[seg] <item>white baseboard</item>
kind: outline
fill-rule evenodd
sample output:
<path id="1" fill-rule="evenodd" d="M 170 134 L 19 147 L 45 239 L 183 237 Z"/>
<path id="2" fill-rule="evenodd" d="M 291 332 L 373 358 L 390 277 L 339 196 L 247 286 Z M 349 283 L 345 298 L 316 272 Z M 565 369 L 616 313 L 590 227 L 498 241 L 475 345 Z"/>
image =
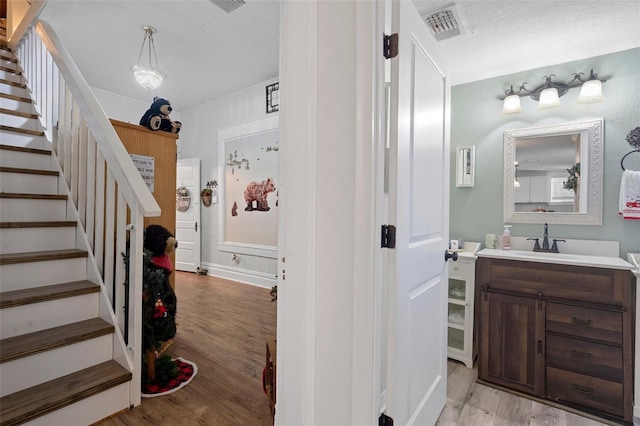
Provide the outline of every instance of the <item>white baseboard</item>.
<path id="1" fill-rule="evenodd" d="M 207 275 L 209 275 L 231 280 L 264 288 L 270 289 L 277 284 L 277 278 L 272 274 L 231 267 L 223 265 L 202 263 L 201 270 L 203 267 L 208 270 Z"/>

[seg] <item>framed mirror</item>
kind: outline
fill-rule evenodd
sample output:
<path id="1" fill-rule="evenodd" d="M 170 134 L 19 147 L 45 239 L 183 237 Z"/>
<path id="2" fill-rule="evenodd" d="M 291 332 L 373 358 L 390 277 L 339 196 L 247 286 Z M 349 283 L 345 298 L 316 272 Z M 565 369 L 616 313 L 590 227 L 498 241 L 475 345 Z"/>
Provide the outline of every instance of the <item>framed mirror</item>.
<path id="1" fill-rule="evenodd" d="M 505 223 L 539 223 L 585 225 L 602 225 L 602 187 L 603 119 L 593 120 L 505 131 L 504 136 L 504 183 L 503 206 Z"/>
<path id="2" fill-rule="evenodd" d="M 456 148 L 456 187 L 473 187 L 475 178 L 475 146 L 461 146 Z"/>

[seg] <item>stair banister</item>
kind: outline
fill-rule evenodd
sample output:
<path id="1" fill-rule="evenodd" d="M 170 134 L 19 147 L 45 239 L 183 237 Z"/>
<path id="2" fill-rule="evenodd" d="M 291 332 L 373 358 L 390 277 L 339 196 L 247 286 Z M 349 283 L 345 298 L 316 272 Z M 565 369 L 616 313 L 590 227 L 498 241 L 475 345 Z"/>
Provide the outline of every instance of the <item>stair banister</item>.
<path id="1" fill-rule="evenodd" d="M 124 290 L 125 272 L 121 254 L 130 246 L 131 253 L 142 254 L 144 217 L 158 217 L 161 210 L 80 71 L 50 25 L 36 18 L 14 49 L 24 71 L 26 82 L 47 138 L 51 142 L 58 159 L 60 170 L 66 184 L 63 190 L 68 192 L 77 219 L 82 228 L 80 244 L 86 244 L 90 252 L 88 264 L 91 277 L 101 286 L 104 299 L 100 309 L 100 316 L 115 324 L 117 331 L 114 338 L 114 358 L 133 372 L 130 390 L 131 406 L 140 405 L 142 328 L 141 323 L 142 277 L 142 256 L 129 256 L 129 295 Z M 129 306 L 128 318 L 124 310 L 125 304 Z"/>

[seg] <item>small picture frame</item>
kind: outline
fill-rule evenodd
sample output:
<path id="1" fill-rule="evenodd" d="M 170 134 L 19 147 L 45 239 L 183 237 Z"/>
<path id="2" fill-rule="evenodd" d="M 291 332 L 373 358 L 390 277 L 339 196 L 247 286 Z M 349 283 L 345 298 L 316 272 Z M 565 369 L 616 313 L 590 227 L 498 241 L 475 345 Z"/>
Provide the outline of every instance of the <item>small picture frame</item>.
<path id="1" fill-rule="evenodd" d="M 461 146 L 456 148 L 456 187 L 474 187 L 475 181 L 475 145 L 469 146 Z"/>
<path id="2" fill-rule="evenodd" d="M 273 84 L 266 86 L 266 114 L 271 113 L 279 111 L 279 83 L 273 83 Z"/>

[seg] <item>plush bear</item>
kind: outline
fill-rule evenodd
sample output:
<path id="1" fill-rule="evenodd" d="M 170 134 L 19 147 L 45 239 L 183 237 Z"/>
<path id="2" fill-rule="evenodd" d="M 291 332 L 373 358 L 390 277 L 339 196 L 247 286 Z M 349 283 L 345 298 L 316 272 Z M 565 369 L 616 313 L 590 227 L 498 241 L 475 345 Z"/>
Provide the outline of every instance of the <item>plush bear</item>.
<path id="1" fill-rule="evenodd" d="M 156 367 L 156 352 L 160 347 L 162 343 L 174 337 L 176 333 L 176 326 L 175 319 L 177 304 L 176 296 L 170 284 L 169 277 L 173 270 L 173 266 L 169 256 L 178 247 L 178 242 L 169 230 L 159 225 L 149 225 L 145 230 L 144 236 L 143 275 L 143 294 L 142 301 L 143 307 L 142 311 L 143 319 L 143 346 L 145 357 L 143 368 L 146 372 L 146 380 L 151 381 L 155 378 Z"/>
<path id="2" fill-rule="evenodd" d="M 169 114 L 171 113 L 172 109 L 170 102 L 164 98 L 154 97 L 153 102 L 148 110 L 146 111 L 141 119 L 139 124 L 153 130 L 160 130 L 170 132 L 176 134 L 181 130 L 182 123 L 178 121 L 171 121 L 169 118 Z"/>
<path id="3" fill-rule="evenodd" d="M 247 206 L 244 211 L 251 211 L 255 210 L 262 211 L 269 211 L 270 207 L 268 206 L 267 197 L 268 193 L 276 191 L 275 185 L 272 179 L 270 178 L 258 183 L 254 181 L 248 184 L 244 192 L 244 196 Z M 256 203 L 256 208 L 253 207 L 254 200 Z"/>

